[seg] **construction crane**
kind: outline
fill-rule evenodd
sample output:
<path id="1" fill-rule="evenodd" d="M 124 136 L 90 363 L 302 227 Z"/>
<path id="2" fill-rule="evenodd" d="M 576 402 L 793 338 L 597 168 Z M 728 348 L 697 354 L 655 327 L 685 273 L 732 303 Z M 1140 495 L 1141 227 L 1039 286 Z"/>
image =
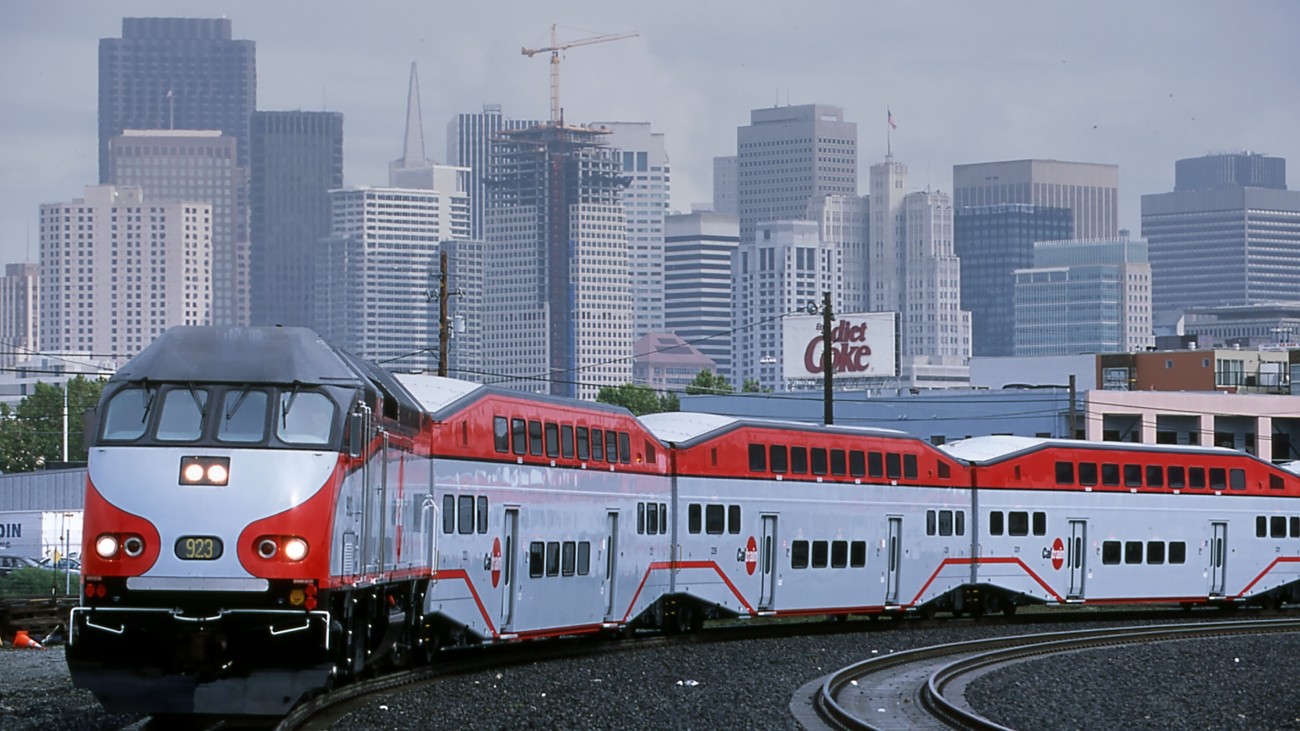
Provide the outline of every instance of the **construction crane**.
<path id="1" fill-rule="evenodd" d="M 559 100 L 559 74 L 560 52 L 569 48 L 635 37 L 639 34 L 635 32 L 627 32 L 601 35 L 560 43 L 557 38 L 557 25 L 552 23 L 551 32 L 551 47 L 532 49 L 525 47 L 520 50 L 524 56 L 532 57 L 540 53 L 550 53 L 550 87 L 551 125 L 558 126 L 562 125 L 562 115 Z"/>

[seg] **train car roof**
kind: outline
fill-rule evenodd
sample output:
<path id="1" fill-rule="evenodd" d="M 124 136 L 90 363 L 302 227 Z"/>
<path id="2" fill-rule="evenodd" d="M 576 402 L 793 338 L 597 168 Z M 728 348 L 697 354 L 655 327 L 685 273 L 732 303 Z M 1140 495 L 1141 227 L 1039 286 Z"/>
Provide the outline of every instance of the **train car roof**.
<path id="1" fill-rule="evenodd" d="M 804 422 L 733 417 L 696 412 L 664 412 L 640 417 L 641 422 L 661 441 L 674 443 L 680 446 L 690 446 L 698 441 L 746 426 L 763 428 L 782 429 L 810 432 L 869 435 L 893 437 L 903 436 L 913 438 L 910 434 L 897 430 L 867 427 L 825 426 Z"/>
<path id="2" fill-rule="evenodd" d="M 418 401 L 426 412 L 437 420 L 444 420 L 479 399 L 494 395 L 505 399 L 630 416 L 631 412 L 622 407 L 596 402 L 581 401 L 545 394 L 538 394 L 485 385 L 453 378 L 421 373 L 399 373 L 394 376 Z"/>
<path id="3" fill-rule="evenodd" d="M 1186 445 L 1150 445 L 1126 442 L 1105 442 L 1027 437 L 1004 435 L 974 437 L 941 445 L 937 447 L 952 457 L 969 463 L 982 464 L 992 463 L 1049 447 L 1111 451 L 1138 451 L 1196 453 L 1204 454 L 1208 452 L 1237 453 L 1237 450 L 1214 446 Z"/>
<path id="4" fill-rule="evenodd" d="M 361 384 L 364 377 L 311 329 L 292 327 L 175 326 L 167 330 L 117 371 L 109 381 L 137 381 L 141 380 L 183 382 L 250 383 L 262 382 L 325 385 Z"/>

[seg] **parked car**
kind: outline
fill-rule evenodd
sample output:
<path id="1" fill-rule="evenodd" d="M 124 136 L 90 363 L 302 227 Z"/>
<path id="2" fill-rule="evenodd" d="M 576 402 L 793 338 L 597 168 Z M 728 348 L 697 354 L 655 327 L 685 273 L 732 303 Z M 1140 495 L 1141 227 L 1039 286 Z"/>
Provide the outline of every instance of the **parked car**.
<path id="1" fill-rule="evenodd" d="M 79 560 L 75 558 L 61 558 L 57 561 L 53 561 L 48 557 L 40 560 L 39 565 L 40 567 L 57 571 L 62 572 L 66 570 L 76 573 L 80 572 L 81 565 Z"/>
<path id="2" fill-rule="evenodd" d="M 0 577 L 6 576 L 13 571 L 20 569 L 39 565 L 35 559 L 23 556 L 15 555 L 0 555 Z"/>

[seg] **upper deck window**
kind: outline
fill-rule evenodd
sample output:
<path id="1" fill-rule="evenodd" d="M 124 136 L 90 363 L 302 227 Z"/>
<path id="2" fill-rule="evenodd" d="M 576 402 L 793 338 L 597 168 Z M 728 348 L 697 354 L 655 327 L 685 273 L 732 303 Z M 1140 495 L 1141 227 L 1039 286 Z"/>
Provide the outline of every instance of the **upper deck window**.
<path id="1" fill-rule="evenodd" d="M 104 419 L 103 440 L 133 440 L 142 436 L 147 426 L 148 415 L 156 394 L 156 389 L 126 388 L 117 392 L 108 403 Z"/>
<path id="2" fill-rule="evenodd" d="M 328 445 L 335 418 L 335 407 L 332 401 L 322 393 L 314 392 L 290 392 L 280 393 L 278 417 L 276 424 L 276 436 L 287 443 L 314 445 Z"/>

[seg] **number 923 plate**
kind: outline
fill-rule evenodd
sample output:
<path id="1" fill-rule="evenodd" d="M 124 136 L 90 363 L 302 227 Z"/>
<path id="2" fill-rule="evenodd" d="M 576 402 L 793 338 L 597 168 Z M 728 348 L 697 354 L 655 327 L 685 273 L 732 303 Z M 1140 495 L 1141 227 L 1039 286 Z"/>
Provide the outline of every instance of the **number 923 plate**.
<path id="1" fill-rule="evenodd" d="M 221 557 L 223 550 L 223 544 L 220 538 L 212 536 L 183 536 L 175 543 L 175 555 L 182 560 L 215 560 Z"/>

